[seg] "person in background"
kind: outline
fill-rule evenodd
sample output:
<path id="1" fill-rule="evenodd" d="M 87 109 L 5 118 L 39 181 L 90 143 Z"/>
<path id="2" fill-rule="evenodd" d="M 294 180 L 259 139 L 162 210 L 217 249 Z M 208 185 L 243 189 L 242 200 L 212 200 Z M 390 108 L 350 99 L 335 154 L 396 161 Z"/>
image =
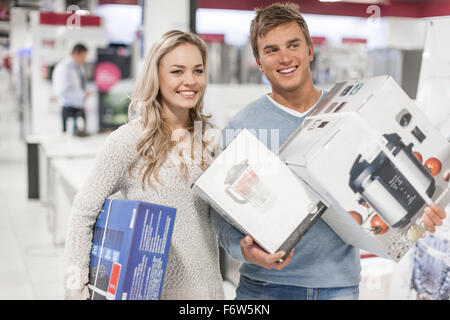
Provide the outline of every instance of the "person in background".
<path id="1" fill-rule="evenodd" d="M 205 43 L 196 35 L 175 30 L 166 33 L 152 47 L 134 86 L 129 107 L 129 121 L 110 134 L 95 160 L 95 164 L 84 185 L 74 198 L 65 245 L 66 268 L 65 299 L 89 299 L 88 287 L 90 254 L 92 243 L 93 228 L 105 199 L 119 190 L 126 199 L 142 201 L 173 207 L 177 210 L 161 298 L 166 299 L 225 299 L 220 271 L 218 241 L 211 224 L 208 204 L 193 193 L 190 186 L 209 164 L 213 157 L 194 157 L 190 148 L 177 148 L 182 143 L 199 146 L 198 152 L 204 153 L 209 150 L 215 150 L 214 144 L 203 134 L 211 126 L 202 112 L 206 81 L 207 51 Z M 194 134 L 195 129 L 201 123 L 202 134 Z"/>
<path id="2" fill-rule="evenodd" d="M 278 261 L 286 254 L 282 251 L 269 255 L 253 241 L 252 237 L 241 233 L 211 208 L 211 217 L 221 245 L 233 258 L 241 262 L 239 283 L 236 292 L 236 299 L 300 299 L 315 299 L 319 300 L 338 299 L 358 299 L 361 267 L 359 249 L 345 243 L 321 218 L 316 222 L 283 262 Z M 277 3 L 256 11 L 256 15 L 251 24 L 250 39 L 257 65 L 271 84 L 272 92 L 259 98 L 237 113 L 223 130 L 223 136 L 228 137 L 232 129 L 236 135 L 241 128 L 253 129 L 257 133 L 259 129 L 278 130 L 279 136 L 278 143 L 273 144 L 270 133 L 266 139 L 259 138 L 267 146 L 276 145 L 280 146 L 284 141 L 302 122 L 305 117 L 316 105 L 326 93 L 314 87 L 310 67 L 313 57 L 313 45 L 306 22 L 300 13 L 297 5 L 292 3 L 282 4 Z M 443 209 L 434 204 L 426 208 L 424 221 L 427 231 L 434 232 L 436 225 L 441 225 L 445 214 Z M 229 143 L 231 138 L 224 143 Z"/>
<path id="3" fill-rule="evenodd" d="M 67 132 L 67 120 L 69 117 L 73 118 L 73 134 L 85 135 L 86 121 L 85 102 L 87 97 L 91 95 L 91 92 L 86 89 L 86 84 L 87 82 L 83 65 L 85 64 L 88 51 L 87 47 L 82 44 L 77 44 L 72 48 L 71 56 L 64 59 L 57 64 L 53 72 L 52 82 L 54 91 L 62 108 L 62 128 L 63 132 Z M 84 130 L 78 129 L 77 120 L 80 116 L 83 120 L 84 126 Z"/>

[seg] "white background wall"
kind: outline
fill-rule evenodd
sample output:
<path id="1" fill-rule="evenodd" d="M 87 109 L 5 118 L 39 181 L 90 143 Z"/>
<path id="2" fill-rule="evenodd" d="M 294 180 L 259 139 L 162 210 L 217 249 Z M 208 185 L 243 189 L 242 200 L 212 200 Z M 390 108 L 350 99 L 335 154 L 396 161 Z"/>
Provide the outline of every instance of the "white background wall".
<path id="1" fill-rule="evenodd" d="M 169 0 L 164 1 L 145 1 L 144 14 L 144 20 L 145 22 L 143 30 L 144 34 L 144 43 L 145 53 L 147 53 L 152 43 L 160 38 L 163 33 L 172 29 L 178 29 L 182 31 L 189 31 L 189 0 Z"/>
<path id="2" fill-rule="evenodd" d="M 343 37 L 367 39 L 368 48 L 373 48 L 386 47 L 408 49 L 423 48 L 426 30 L 426 20 L 413 18 L 383 17 L 377 19 L 369 18 L 342 16 L 335 16 L 311 14 L 302 14 L 307 22 L 311 36 L 317 36 L 326 37 L 330 44 L 340 44 Z M 225 35 L 225 41 L 230 44 L 237 45 L 241 45 L 248 41 L 249 33 L 250 23 L 254 16 L 253 11 L 235 10 L 197 9 L 197 33 L 221 33 Z"/>

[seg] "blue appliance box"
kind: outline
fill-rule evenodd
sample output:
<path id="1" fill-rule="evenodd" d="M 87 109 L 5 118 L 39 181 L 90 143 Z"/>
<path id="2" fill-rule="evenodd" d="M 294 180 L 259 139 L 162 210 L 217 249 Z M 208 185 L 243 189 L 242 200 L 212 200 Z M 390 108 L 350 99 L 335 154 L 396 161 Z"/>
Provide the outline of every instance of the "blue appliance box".
<path id="1" fill-rule="evenodd" d="M 176 209 L 159 205 L 143 202 L 126 200 L 106 199 L 96 223 L 94 227 L 89 274 L 89 286 L 92 300 L 156 300 L 160 298 L 175 219 Z"/>

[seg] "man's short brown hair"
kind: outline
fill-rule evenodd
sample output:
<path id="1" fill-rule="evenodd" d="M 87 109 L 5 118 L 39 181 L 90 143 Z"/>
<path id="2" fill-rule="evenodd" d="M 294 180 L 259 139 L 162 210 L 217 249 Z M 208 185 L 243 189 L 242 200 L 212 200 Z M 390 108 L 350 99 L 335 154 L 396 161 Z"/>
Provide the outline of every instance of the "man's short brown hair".
<path id="1" fill-rule="evenodd" d="M 72 52 L 72 54 L 81 54 L 88 51 L 88 49 L 84 44 L 78 43 L 73 47 Z"/>
<path id="2" fill-rule="evenodd" d="M 265 8 L 256 8 L 256 17 L 252 20 L 250 30 L 250 40 L 254 56 L 259 60 L 259 55 L 257 42 L 259 37 L 266 35 L 272 29 L 280 25 L 291 22 L 297 22 L 302 30 L 309 47 L 311 44 L 311 39 L 306 21 L 300 13 L 298 4 L 293 3 L 275 3 Z"/>

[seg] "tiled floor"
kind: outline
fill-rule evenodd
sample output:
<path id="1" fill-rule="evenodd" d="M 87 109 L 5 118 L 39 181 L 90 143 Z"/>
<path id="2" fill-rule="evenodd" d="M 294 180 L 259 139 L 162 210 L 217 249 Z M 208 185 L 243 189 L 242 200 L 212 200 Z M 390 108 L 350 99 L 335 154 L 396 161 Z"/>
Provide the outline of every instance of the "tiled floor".
<path id="1" fill-rule="evenodd" d="M 20 138 L 20 130 L 19 113 L 13 96 L 8 84 L 1 81 L 0 94 L 0 214 L 0 299 L 63 299 L 63 278 L 62 247 L 53 246 L 51 237 L 47 225 L 47 210 L 39 201 L 27 199 L 26 151 L 25 144 Z M 5 79 L 4 73 L 1 79 Z"/>

